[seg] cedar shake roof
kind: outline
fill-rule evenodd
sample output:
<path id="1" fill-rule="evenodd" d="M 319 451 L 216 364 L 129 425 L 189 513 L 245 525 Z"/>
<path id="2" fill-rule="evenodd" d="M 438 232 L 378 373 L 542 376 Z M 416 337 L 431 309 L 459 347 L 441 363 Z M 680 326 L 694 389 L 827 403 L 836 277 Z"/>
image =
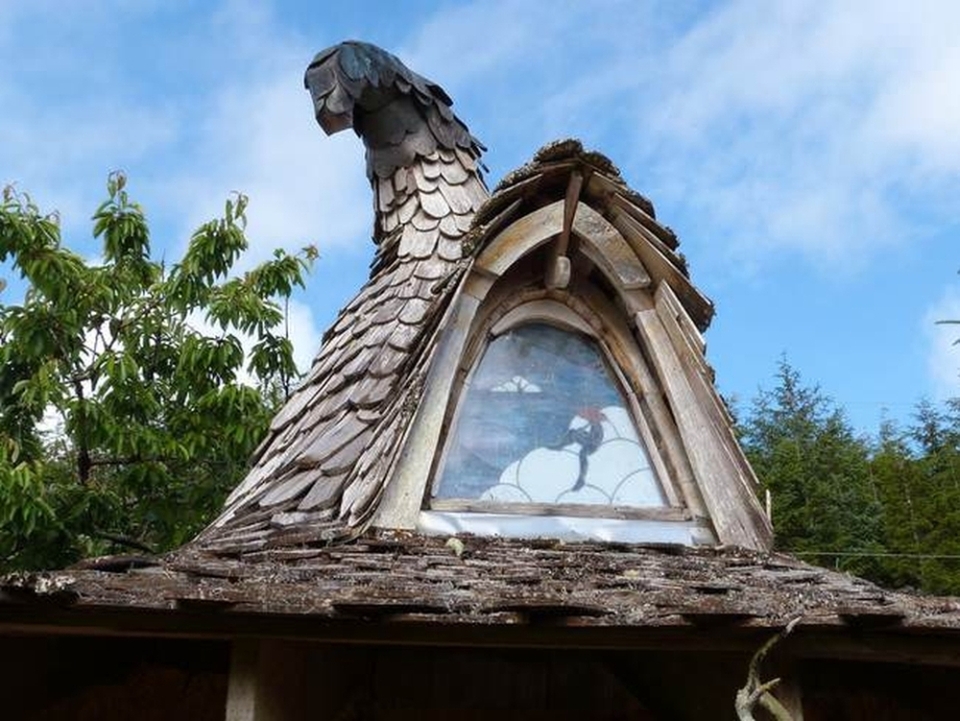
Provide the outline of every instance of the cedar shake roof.
<path id="1" fill-rule="evenodd" d="M 350 544 L 317 548 L 269 548 L 228 558 L 188 548 L 155 562 L 120 558 L 95 561 L 62 572 L 10 576 L 0 581 L 0 625 L 26 628 L 46 623 L 82 630 L 109 627 L 111 631 L 219 635 L 287 635 L 301 638 L 502 644 L 552 643 L 570 646 L 639 647 L 667 642 L 719 647 L 727 640 L 756 644 L 757 630 L 782 628 L 790 619 L 801 618 L 789 644 L 804 655 L 925 659 L 948 663 L 960 635 L 960 599 L 916 596 L 884 590 L 858 578 L 809 565 L 784 555 L 731 548 L 663 548 L 590 543 L 574 544 L 465 537 L 460 544 L 404 532 L 370 533 Z"/>
<path id="2" fill-rule="evenodd" d="M 259 548 L 348 541 L 373 526 L 411 529 L 430 480 L 430 463 L 444 442 L 439 430 L 448 400 L 456 394 L 453 375 L 460 358 L 437 360 L 438 349 L 463 321 L 466 296 L 479 297 L 533 253 L 556 247 L 552 274 L 536 288 L 507 288 L 498 292 L 525 298 L 552 293 L 577 309 L 576 289 L 566 292 L 574 256 L 574 283 L 600 283 L 599 295 L 609 297 L 611 312 L 638 329 L 648 382 L 639 402 L 648 408 L 656 442 L 673 454 L 676 516 L 714 527 L 718 541 L 756 548 L 771 547 L 771 528 L 755 497 L 755 479 L 734 438 L 730 416 L 713 386 L 713 372 L 705 360 L 702 332 L 713 318 L 713 305 L 691 282 L 675 234 L 657 221 L 651 202 L 628 187 L 611 161 L 569 139 L 544 146 L 530 163 L 505 177 L 490 197 L 481 178 L 478 159 L 483 148 L 450 109 L 451 101 L 441 88 L 404 67 L 395 57 L 369 44 L 347 42 L 319 53 L 305 74 L 320 125 L 329 133 L 352 126 L 364 141 L 374 198 L 376 254 L 369 280 L 324 335 L 322 346 L 303 382 L 276 416 L 245 480 L 229 495 L 222 513 L 194 542 L 197 547 L 226 553 Z M 441 414 L 429 442 L 411 433 L 425 412 Z M 410 472 L 411 456 L 423 467 Z"/>
<path id="3" fill-rule="evenodd" d="M 481 147 L 449 109 L 451 102 L 442 89 L 405 68 L 395 57 L 369 44 L 348 42 L 320 52 L 307 70 L 305 81 L 313 98 L 318 121 L 329 134 L 353 126 L 366 145 L 368 174 L 374 191 L 376 255 L 370 279 L 324 335 L 322 347 L 305 379 L 273 421 L 268 436 L 255 455 L 252 471 L 227 500 L 223 514 L 200 538 L 200 542 L 227 545 L 275 535 L 292 535 L 292 542 L 349 538 L 367 525 L 396 462 L 434 350 L 437 327 L 448 305 L 465 257 L 462 245 L 475 213 L 489 195 L 477 169 Z"/>

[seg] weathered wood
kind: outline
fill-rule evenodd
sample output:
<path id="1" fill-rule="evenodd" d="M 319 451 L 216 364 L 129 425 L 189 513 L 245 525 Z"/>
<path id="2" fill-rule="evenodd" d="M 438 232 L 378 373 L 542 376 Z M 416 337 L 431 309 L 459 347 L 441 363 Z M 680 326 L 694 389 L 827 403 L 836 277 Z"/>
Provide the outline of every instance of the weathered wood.
<path id="1" fill-rule="evenodd" d="M 636 323 L 641 342 L 647 347 L 669 401 L 688 457 L 721 542 L 741 545 L 748 548 L 767 549 L 772 543 L 772 533 L 761 508 L 740 467 L 732 461 L 729 449 L 696 394 L 656 310 L 641 311 L 636 314 Z"/>
<path id="2" fill-rule="evenodd" d="M 561 233 L 554 248 L 552 257 L 555 259 L 566 255 L 575 214 L 577 213 L 577 208 L 583 183 L 583 174 L 575 169 L 571 172 L 564 200 L 564 209 Z"/>
<path id="3" fill-rule="evenodd" d="M 691 337 L 684 329 L 682 325 L 684 318 L 688 318 L 681 308 L 679 318 L 677 310 L 679 304 L 668 284 L 662 283 L 655 294 L 655 308 L 687 372 L 698 375 L 712 384 L 714 379 L 712 369 L 708 364 L 701 349 L 691 341 Z"/>
<path id="4" fill-rule="evenodd" d="M 305 472 L 301 472 L 296 474 L 292 477 L 274 485 L 270 490 L 259 499 L 258 505 L 262 507 L 274 505 L 281 503 L 298 495 L 315 481 L 316 477 L 313 473 Z"/>
<path id="5" fill-rule="evenodd" d="M 669 284 L 662 284 L 658 286 L 656 293 L 658 311 L 662 314 L 670 314 L 683 333 L 686 341 L 701 354 L 706 353 L 706 341 L 675 294 Z"/>
<path id="6" fill-rule="evenodd" d="M 470 194 L 467 184 L 455 185 L 447 183 L 443 183 L 439 185 L 439 190 L 448 203 L 449 208 L 454 214 L 463 215 L 471 213 L 474 208 L 474 199 Z"/>
<path id="7" fill-rule="evenodd" d="M 345 474 L 335 477 L 322 477 L 318 479 L 297 506 L 299 511 L 309 511 L 321 508 L 327 508 L 338 504 L 343 490 L 343 482 Z"/>
<path id="8" fill-rule="evenodd" d="M 189 548 L 158 562 L 157 567 L 118 573 L 79 569 L 3 579 L 0 583 L 0 630 L 24 634 L 138 635 L 219 638 L 262 637 L 343 641 L 353 643 L 490 646 L 692 651 L 732 649 L 753 652 L 768 634 L 799 614 L 802 619 L 785 651 L 794 659 L 844 658 L 957 667 L 960 614 L 958 599 L 925 597 L 883 590 L 842 573 L 812 567 L 790 557 L 731 548 L 689 548 L 464 537 L 457 553 L 445 538 L 396 533 L 363 536 L 356 543 L 324 548 L 250 546 L 251 556 L 226 558 Z M 870 614 L 894 606 L 905 614 L 901 623 L 881 628 L 851 626 L 840 614 Z M 562 625 L 537 623 L 538 619 L 515 609 L 540 608 L 565 620 Z M 323 672 L 307 661 L 309 688 L 315 690 Z M 409 618 L 376 612 L 404 607 L 421 609 Z M 377 622 L 356 617 L 357 604 L 367 604 Z M 234 708 L 242 696 L 231 678 Z"/>
<path id="9" fill-rule="evenodd" d="M 602 173 L 596 173 L 591 178 L 586 192 L 601 197 L 604 204 L 608 204 L 630 214 L 670 249 L 676 249 L 678 243 L 676 237 L 670 229 L 660 224 L 652 215 L 653 211 L 652 204 L 645 198 L 640 197 L 632 199 L 626 197 L 632 193 L 622 181 L 618 183 Z M 646 201 L 647 209 L 641 207 L 635 200 Z"/>
<path id="10" fill-rule="evenodd" d="M 695 517 L 706 517 L 707 511 L 676 426 L 676 421 L 665 400 L 663 389 L 647 362 L 648 350 L 637 346 L 636 338 L 625 325 L 611 322 L 618 315 L 611 303 L 596 288 L 577 288 L 577 295 L 582 297 L 608 321 L 604 336 L 614 361 L 613 367 L 620 369 L 629 382 L 624 384 L 636 394 L 639 406 L 633 410 L 644 420 L 646 428 L 641 429 L 659 478 L 672 505 L 681 499 Z M 633 297 L 633 305 L 653 309 L 653 300 L 646 291 L 630 291 L 628 297 Z M 649 415 L 642 413 L 642 408 L 649 409 Z M 656 437 L 652 443 L 650 436 Z"/>
<path id="11" fill-rule="evenodd" d="M 450 217 L 446 216 L 442 220 L 430 216 L 421 210 L 413 214 L 409 224 L 415 229 L 422 232 L 432 231 L 440 226 L 445 221 Z"/>
<path id="12" fill-rule="evenodd" d="M 674 252 L 678 246 L 677 239 L 669 229 L 663 226 L 628 198 L 624 197 L 624 188 L 610 195 L 609 202 L 612 207 L 627 213 L 648 231 L 651 242 L 663 253 L 669 257 L 674 256 Z"/>
<path id="13" fill-rule="evenodd" d="M 441 258 L 448 261 L 456 261 L 460 259 L 462 254 L 462 246 L 460 240 L 452 240 L 442 236 L 438 240 L 437 254 Z"/>
<path id="14" fill-rule="evenodd" d="M 437 452 L 442 426 L 456 373 L 458 361 L 462 355 L 470 327 L 479 304 L 476 299 L 464 293 L 451 310 L 436 357 L 424 386 L 425 390 L 409 437 L 401 453 L 391 482 L 387 488 L 379 510 L 373 521 L 373 525 L 384 528 L 415 528 L 417 515 L 423 503 L 434 459 Z"/>
<path id="15" fill-rule="evenodd" d="M 739 469 L 739 475 L 746 487 L 749 498 L 755 499 L 759 483 L 751 466 L 744 455 L 734 432 L 734 420 L 727 407 L 717 392 L 714 383 L 713 372 L 696 350 L 690 348 L 689 344 L 675 341 L 679 357 L 702 409 L 711 419 L 713 428 L 732 464 Z M 662 284 L 657 293 L 658 314 L 671 337 L 686 337 L 673 314 L 660 312 L 659 308 L 666 304 L 676 306 L 677 302 L 666 284 Z M 764 516 L 769 526 L 770 514 L 764 511 Z"/>
<path id="16" fill-rule="evenodd" d="M 562 289 L 568 287 L 571 277 L 571 266 L 570 259 L 564 255 L 559 255 L 552 258 L 548 263 L 545 276 L 545 285 L 549 288 L 558 288 Z"/>
<path id="17" fill-rule="evenodd" d="M 712 303 L 696 289 L 682 272 L 650 242 L 646 230 L 630 216 L 624 213 L 615 214 L 611 222 L 631 246 L 646 269 L 657 283 L 664 281 L 670 284 L 677 296 L 684 305 L 699 330 L 705 330 L 713 316 L 714 311 Z"/>
<path id="18" fill-rule="evenodd" d="M 225 717 L 227 721 L 258 721 L 257 710 L 257 699 L 258 695 L 257 680 L 259 665 L 259 641 L 242 639 L 234 641 L 232 646 Z"/>
<path id="19" fill-rule="evenodd" d="M 564 200 L 559 200 L 520 218 L 509 225 L 487 244 L 476 260 L 476 267 L 495 276 L 500 276 L 523 256 L 529 253 L 563 230 Z"/>
<path id="20" fill-rule="evenodd" d="M 524 303 L 508 311 L 496 320 L 490 327 L 490 331 L 493 336 L 498 336 L 511 328 L 525 323 L 540 322 L 546 321 L 561 327 L 565 327 L 592 337 L 595 336 L 595 330 L 585 321 L 582 316 L 572 311 L 570 307 L 554 300 L 546 299 L 536 299 Z"/>
<path id="21" fill-rule="evenodd" d="M 226 720 L 231 721 L 293 721 L 304 717 L 307 712 L 305 645 L 284 641 L 251 639 L 233 641 L 226 713 Z"/>
<path id="22" fill-rule="evenodd" d="M 637 520 L 676 521 L 687 521 L 692 519 L 691 514 L 686 509 L 680 508 L 660 507 L 640 508 L 622 506 L 551 503 L 547 504 L 535 503 L 502 503 L 469 499 L 433 499 L 430 504 L 431 510 L 536 516 L 571 516 L 589 518 L 603 518 Z"/>
<path id="23" fill-rule="evenodd" d="M 629 290 L 648 287 L 651 281 L 649 274 L 643 264 L 615 227 L 588 205 L 579 202 L 573 224 L 573 230 L 583 242 L 583 251 L 618 287 Z"/>

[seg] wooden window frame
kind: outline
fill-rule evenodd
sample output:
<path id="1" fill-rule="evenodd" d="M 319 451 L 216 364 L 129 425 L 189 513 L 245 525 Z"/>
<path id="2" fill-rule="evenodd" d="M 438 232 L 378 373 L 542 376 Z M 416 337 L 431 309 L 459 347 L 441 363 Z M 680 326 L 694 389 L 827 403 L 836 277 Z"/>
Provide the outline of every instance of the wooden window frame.
<path id="1" fill-rule="evenodd" d="M 615 322 L 619 315 L 613 307 L 593 309 L 589 296 L 596 302 L 601 296 L 595 288 L 591 293 L 587 283 L 578 283 L 569 290 L 528 286 L 485 304 L 474 323 L 474 329 L 459 362 L 456 379 L 450 397 L 423 509 L 460 513 L 482 513 L 527 516 L 555 516 L 666 521 L 689 521 L 695 517 L 683 488 L 677 481 L 675 467 L 679 465 L 676 458 L 666 459 L 664 451 L 679 448 L 679 439 L 674 428 L 658 428 L 659 434 L 654 432 L 645 397 L 660 392 L 637 344 L 625 323 Z M 631 419 L 644 446 L 653 470 L 665 498 L 666 506 L 642 508 L 610 505 L 509 503 L 455 498 L 439 499 L 435 497 L 472 377 L 490 342 L 510 330 L 530 323 L 545 323 L 565 331 L 579 333 L 591 339 L 599 349 L 619 391 L 626 401 Z M 663 435 L 670 435 L 673 443 L 662 443 Z"/>

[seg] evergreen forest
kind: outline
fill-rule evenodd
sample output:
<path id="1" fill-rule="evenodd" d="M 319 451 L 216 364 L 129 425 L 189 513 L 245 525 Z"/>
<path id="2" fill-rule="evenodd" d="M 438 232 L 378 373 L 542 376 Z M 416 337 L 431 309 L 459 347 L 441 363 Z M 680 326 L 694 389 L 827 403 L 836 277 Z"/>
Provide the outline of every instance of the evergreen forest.
<path id="1" fill-rule="evenodd" d="M 841 408 L 816 386 L 804 382 L 799 371 L 780 359 L 773 389 L 761 391 L 746 410 L 742 410 L 739 426 L 741 442 L 760 481 L 762 501 L 770 500 L 777 547 L 812 563 L 857 574 L 885 586 L 942 594 L 960 594 L 960 397 L 939 405 L 926 401 L 917 402 L 909 424 L 883 423 L 874 437 L 855 433 Z"/>

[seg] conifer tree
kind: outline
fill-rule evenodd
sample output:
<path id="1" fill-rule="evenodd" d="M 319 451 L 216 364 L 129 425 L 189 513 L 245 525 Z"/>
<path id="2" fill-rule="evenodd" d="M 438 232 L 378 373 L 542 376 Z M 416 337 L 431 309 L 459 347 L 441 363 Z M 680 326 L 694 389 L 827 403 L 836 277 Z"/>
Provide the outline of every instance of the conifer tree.
<path id="1" fill-rule="evenodd" d="M 777 546 L 784 550 L 800 553 L 813 562 L 862 573 L 878 573 L 877 562 L 871 555 L 883 550 L 880 502 L 870 474 L 869 443 L 855 434 L 840 409 L 815 386 L 804 386 L 799 373 L 782 359 L 776 373 L 777 383 L 775 389 L 759 393 L 742 428 L 744 448 L 763 486 L 772 495 L 773 521 Z"/>

